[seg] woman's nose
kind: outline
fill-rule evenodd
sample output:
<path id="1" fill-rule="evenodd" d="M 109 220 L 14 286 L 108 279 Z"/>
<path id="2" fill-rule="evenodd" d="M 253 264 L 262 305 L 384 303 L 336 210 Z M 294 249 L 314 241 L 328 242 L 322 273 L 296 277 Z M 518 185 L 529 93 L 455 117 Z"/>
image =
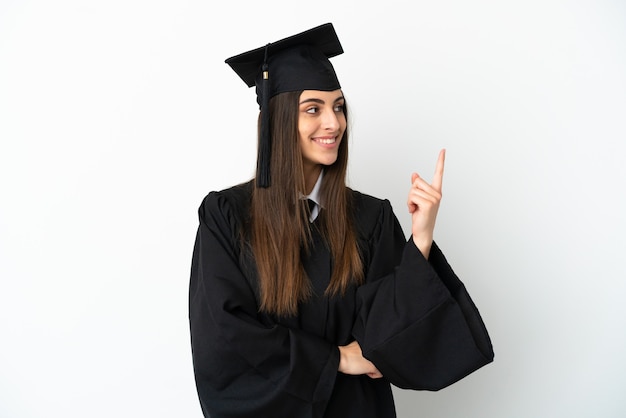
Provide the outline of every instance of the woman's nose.
<path id="1" fill-rule="evenodd" d="M 334 109 L 329 109 L 331 110 L 327 110 L 324 112 L 323 121 L 323 128 L 329 130 L 337 130 L 339 126 L 339 122 L 338 117 Z"/>

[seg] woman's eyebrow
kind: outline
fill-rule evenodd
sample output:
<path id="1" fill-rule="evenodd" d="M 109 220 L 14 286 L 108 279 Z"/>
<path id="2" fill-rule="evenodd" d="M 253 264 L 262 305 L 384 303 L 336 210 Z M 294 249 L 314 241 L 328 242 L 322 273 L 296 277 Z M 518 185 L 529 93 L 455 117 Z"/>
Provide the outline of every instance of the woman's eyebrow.
<path id="1" fill-rule="evenodd" d="M 300 102 L 300 104 L 310 103 L 311 102 L 320 104 L 324 104 L 324 101 L 320 99 L 314 98 L 309 98 Z"/>

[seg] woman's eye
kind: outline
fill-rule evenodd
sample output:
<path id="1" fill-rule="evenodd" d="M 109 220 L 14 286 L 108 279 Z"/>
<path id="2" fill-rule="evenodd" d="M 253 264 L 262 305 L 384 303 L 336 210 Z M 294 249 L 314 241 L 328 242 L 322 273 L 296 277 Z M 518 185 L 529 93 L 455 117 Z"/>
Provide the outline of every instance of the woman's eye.
<path id="1" fill-rule="evenodd" d="M 338 104 L 340 105 L 336 105 L 334 109 L 335 112 L 343 112 L 344 108 L 344 105 L 342 104 Z"/>
<path id="2" fill-rule="evenodd" d="M 318 112 L 318 108 L 316 107 L 309 107 L 311 108 L 307 108 L 306 111 L 307 113 L 314 114 Z"/>

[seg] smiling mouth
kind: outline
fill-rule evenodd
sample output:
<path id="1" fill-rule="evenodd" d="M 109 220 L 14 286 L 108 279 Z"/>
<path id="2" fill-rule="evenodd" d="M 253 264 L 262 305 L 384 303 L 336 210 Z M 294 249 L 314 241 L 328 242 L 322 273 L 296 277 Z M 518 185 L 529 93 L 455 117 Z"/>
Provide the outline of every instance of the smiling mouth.
<path id="1" fill-rule="evenodd" d="M 316 142 L 318 142 L 324 144 L 332 144 L 336 142 L 336 138 L 317 138 L 313 140 Z"/>

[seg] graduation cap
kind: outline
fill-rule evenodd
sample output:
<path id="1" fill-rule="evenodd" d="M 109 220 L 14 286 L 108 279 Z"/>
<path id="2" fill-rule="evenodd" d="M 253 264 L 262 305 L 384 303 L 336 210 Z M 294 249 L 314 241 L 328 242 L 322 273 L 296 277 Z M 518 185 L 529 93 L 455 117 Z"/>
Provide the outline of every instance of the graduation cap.
<path id="1" fill-rule="evenodd" d="M 269 104 L 270 98 L 280 93 L 293 91 L 308 90 L 334 91 L 341 87 L 329 58 L 342 54 L 343 50 L 332 23 L 327 23 L 297 34 L 227 59 L 226 63 L 238 74 L 248 87 L 256 86 L 257 101 L 261 112 L 261 130 L 257 166 L 257 187 L 270 187 L 270 152 L 271 148 Z"/>

